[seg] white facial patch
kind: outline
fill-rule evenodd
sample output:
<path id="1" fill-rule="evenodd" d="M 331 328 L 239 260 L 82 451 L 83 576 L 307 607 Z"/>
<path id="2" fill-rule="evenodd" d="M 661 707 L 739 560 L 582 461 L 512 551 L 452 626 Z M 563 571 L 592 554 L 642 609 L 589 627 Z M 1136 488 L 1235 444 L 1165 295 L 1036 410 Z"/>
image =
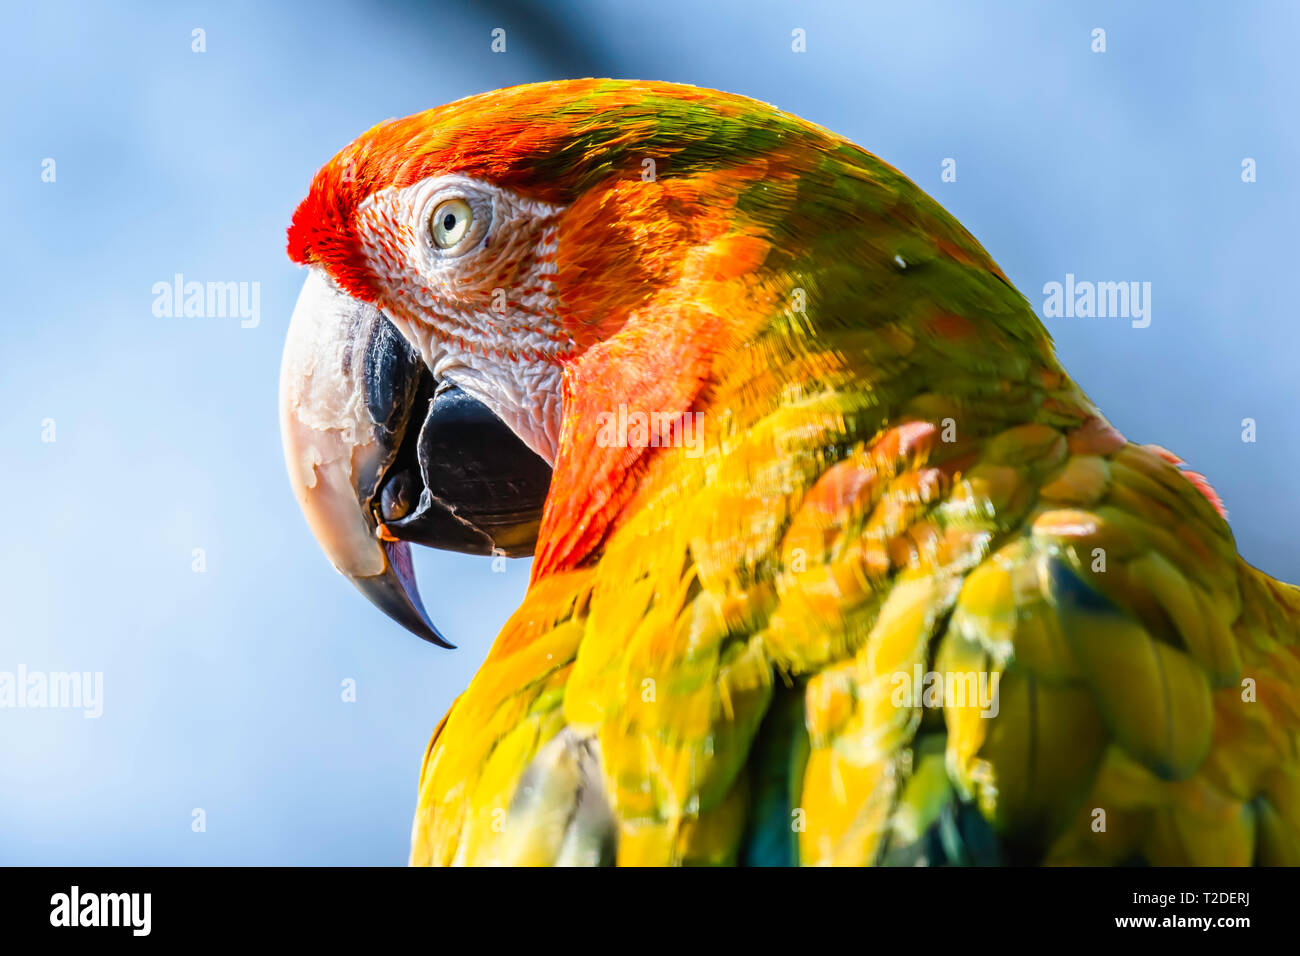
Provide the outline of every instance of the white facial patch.
<path id="1" fill-rule="evenodd" d="M 405 188 L 390 187 L 368 196 L 357 208 L 358 231 L 370 270 L 380 281 L 380 307 L 422 357 L 437 380 L 451 382 L 488 407 L 549 464 L 555 462 L 561 418 L 561 358 L 576 345 L 562 330 L 556 311 L 554 286 L 557 219 L 564 208 L 524 198 L 502 188 L 463 176 L 432 177 Z M 455 235 L 459 241 L 445 249 L 439 246 L 432 227 L 435 214 L 444 236 Z M 464 219 L 466 207 L 473 215 L 467 224 Z"/>

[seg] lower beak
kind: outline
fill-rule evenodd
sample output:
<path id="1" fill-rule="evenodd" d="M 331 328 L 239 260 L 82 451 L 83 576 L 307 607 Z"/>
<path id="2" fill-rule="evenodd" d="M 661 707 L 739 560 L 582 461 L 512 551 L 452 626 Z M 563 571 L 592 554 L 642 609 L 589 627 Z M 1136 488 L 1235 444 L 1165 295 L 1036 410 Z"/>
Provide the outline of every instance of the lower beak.
<path id="1" fill-rule="evenodd" d="M 329 559 L 376 606 L 419 637 L 452 648 L 427 615 L 415 580 L 408 541 L 466 553 L 531 555 L 550 476 L 550 468 L 485 407 L 446 384 L 439 386 L 421 359 L 377 308 L 346 296 L 320 269 L 311 269 L 291 319 L 282 362 L 280 388 L 281 433 L 290 482 L 312 532 Z"/>

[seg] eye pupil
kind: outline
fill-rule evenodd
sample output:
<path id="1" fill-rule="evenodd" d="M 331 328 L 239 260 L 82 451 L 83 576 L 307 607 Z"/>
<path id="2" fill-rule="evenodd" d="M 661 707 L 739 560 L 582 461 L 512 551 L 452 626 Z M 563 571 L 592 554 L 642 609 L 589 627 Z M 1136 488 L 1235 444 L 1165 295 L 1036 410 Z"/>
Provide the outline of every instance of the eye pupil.
<path id="1" fill-rule="evenodd" d="M 430 239 L 435 246 L 452 254 L 458 254 L 462 251 L 484 232 L 484 227 L 480 227 L 477 232 L 473 231 L 476 217 L 473 208 L 462 198 L 453 198 L 438 204 L 432 212 L 429 221 Z"/>

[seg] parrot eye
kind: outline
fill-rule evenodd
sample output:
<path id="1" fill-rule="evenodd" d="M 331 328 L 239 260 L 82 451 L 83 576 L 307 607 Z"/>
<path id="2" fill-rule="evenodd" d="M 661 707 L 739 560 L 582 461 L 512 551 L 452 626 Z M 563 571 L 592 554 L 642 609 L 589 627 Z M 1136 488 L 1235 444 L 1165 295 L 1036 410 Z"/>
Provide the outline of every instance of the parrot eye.
<path id="1" fill-rule="evenodd" d="M 473 210 L 465 200 L 455 197 L 438 204 L 431 215 L 430 224 L 430 232 L 434 243 L 439 249 L 448 250 L 459 244 L 470 232 L 474 217 Z"/>

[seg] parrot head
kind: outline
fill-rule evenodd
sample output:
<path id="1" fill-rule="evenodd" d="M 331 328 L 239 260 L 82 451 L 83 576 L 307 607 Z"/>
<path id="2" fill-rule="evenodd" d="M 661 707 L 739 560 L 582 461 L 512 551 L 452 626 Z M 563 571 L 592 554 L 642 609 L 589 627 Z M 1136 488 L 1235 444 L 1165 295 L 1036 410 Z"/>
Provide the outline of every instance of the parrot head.
<path id="1" fill-rule="evenodd" d="M 752 99 L 686 86 L 613 80 L 579 80 L 530 85 L 486 94 L 373 127 L 318 171 L 288 230 L 288 255 L 310 270 L 290 323 L 281 372 L 281 426 L 290 481 L 311 528 L 332 563 L 389 615 L 426 639 L 445 644 L 424 610 L 411 569 L 410 542 L 474 554 L 536 555 L 533 579 L 588 560 L 635 493 L 638 475 L 663 448 L 598 440 L 600 414 L 632 405 L 675 420 L 708 405 L 720 386 L 720 365 L 746 365 L 752 382 L 789 359 L 773 329 L 798 337 L 817 334 L 805 308 L 789 305 L 792 292 L 813 296 L 844 254 L 837 237 L 886 209 L 907 228 L 856 247 L 879 271 L 857 267 L 852 280 L 864 304 L 892 294 L 903 269 L 941 255 L 960 261 L 986 257 L 972 238 L 899 173 L 839 136 Z"/>

